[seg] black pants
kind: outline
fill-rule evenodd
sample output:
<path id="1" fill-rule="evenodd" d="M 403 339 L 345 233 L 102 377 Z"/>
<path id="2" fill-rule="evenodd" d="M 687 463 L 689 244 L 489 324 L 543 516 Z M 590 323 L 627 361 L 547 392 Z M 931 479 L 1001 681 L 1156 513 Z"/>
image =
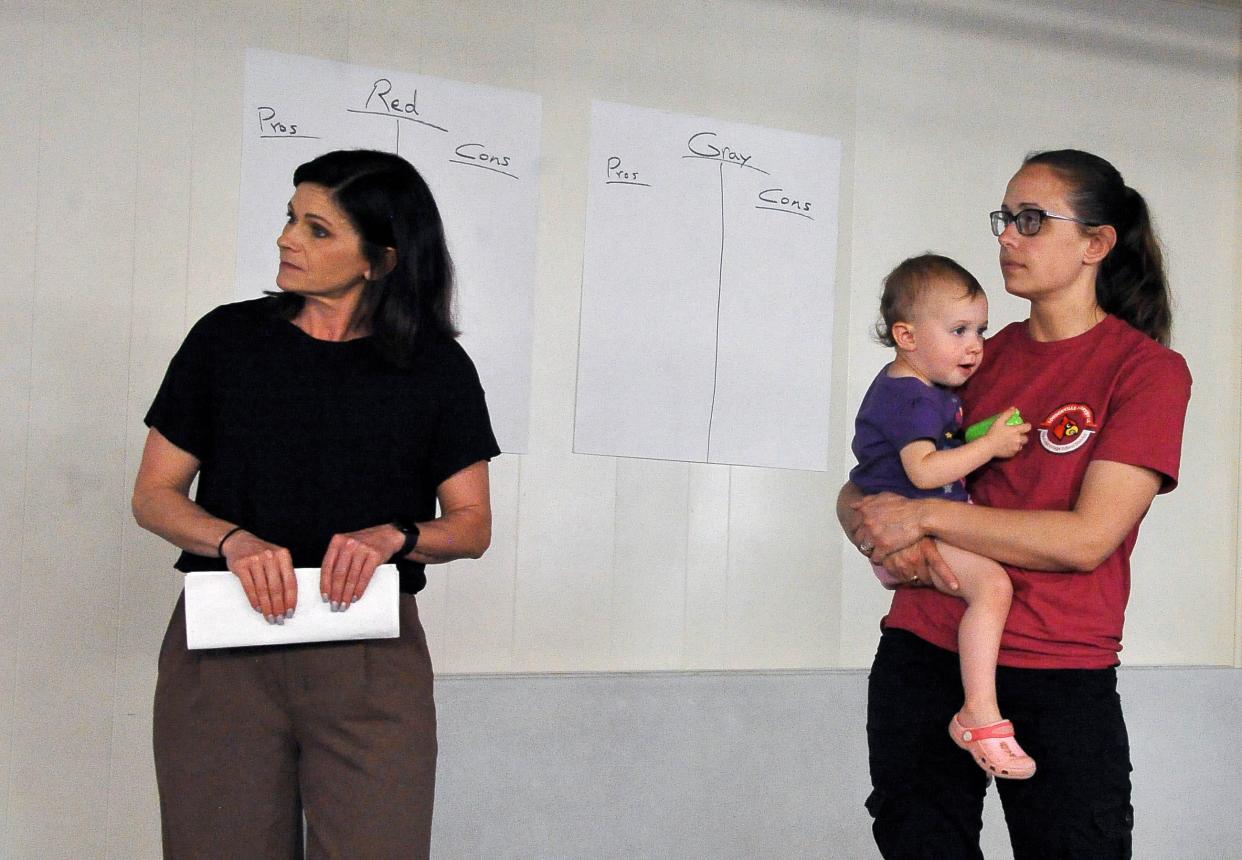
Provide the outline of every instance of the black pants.
<path id="1" fill-rule="evenodd" d="M 1013 721 L 1019 742 L 1037 763 L 1037 774 L 1027 781 L 997 780 L 1015 860 L 1108 860 L 1131 857 L 1132 813 L 1128 738 L 1117 692 L 1115 670 L 1035 670 L 1000 667 L 996 678 L 1001 714 Z M 968 860 L 983 857 L 979 847 L 986 776 L 969 755 L 954 745 L 947 732 L 948 722 L 964 702 L 957 654 L 932 645 L 905 630 L 888 629 L 883 632 L 870 677 L 867 728 L 873 791 L 865 804 L 874 819 L 873 834 L 882 855 L 890 860 Z"/>

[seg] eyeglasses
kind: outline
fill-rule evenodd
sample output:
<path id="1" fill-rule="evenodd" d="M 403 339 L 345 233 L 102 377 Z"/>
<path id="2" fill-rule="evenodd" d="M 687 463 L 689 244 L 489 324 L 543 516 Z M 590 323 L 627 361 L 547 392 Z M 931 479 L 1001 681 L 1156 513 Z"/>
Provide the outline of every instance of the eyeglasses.
<path id="1" fill-rule="evenodd" d="M 1035 208 L 1027 208 L 1014 213 L 1003 210 L 994 211 L 990 213 L 991 228 L 994 236 L 1000 237 L 1009 224 L 1014 224 L 1018 233 L 1024 236 L 1033 236 L 1039 232 L 1045 219 L 1053 219 L 1073 222 L 1092 227 L 1101 226 L 1097 223 L 1088 221 L 1075 217 L 1062 215 Z"/>

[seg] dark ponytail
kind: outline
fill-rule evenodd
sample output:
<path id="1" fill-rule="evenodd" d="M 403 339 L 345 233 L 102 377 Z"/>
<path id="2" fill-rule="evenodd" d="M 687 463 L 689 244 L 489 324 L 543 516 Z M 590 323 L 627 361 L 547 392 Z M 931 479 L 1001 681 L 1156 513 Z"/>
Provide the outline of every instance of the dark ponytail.
<path id="1" fill-rule="evenodd" d="M 1096 299 L 1102 309 L 1120 318 L 1162 344 L 1168 345 L 1172 326 L 1171 300 L 1160 245 L 1153 228 L 1146 202 L 1140 193 L 1126 185 L 1120 173 L 1106 160 L 1081 150 L 1058 150 L 1031 154 L 1023 165 L 1041 164 L 1050 167 L 1063 177 L 1070 187 L 1069 201 L 1077 217 L 1092 223 L 1113 226 L 1117 234 L 1117 243 L 1101 264 L 1096 282 Z"/>

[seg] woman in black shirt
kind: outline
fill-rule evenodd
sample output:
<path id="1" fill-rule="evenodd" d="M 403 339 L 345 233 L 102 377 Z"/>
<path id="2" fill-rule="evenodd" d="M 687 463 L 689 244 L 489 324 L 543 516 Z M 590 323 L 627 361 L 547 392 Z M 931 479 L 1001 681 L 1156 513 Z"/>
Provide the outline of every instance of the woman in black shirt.
<path id="1" fill-rule="evenodd" d="M 286 226 L 278 239 L 280 293 L 215 309 L 196 324 L 173 360 L 146 420 L 150 429 L 132 500 L 137 522 L 181 548 L 179 571 L 228 568 L 239 578 L 252 607 L 274 625 L 291 617 L 298 600 L 294 567 L 321 567 L 320 597 L 342 612 L 365 593 L 376 566 L 393 559 L 401 570 L 401 639 L 186 652 L 183 607 L 178 603 L 162 648 L 155 703 L 154 738 L 166 857 L 301 857 L 303 811 L 312 856 L 428 856 L 436 748 L 430 664 L 413 594 L 425 585 L 424 565 L 481 555 L 491 540 L 487 461 L 498 453 L 476 370 L 457 342 L 452 317 L 452 269 L 436 204 L 420 174 L 399 156 L 372 151 L 337 151 L 298 167 Z M 187 494 L 196 475 L 199 483 L 194 501 Z"/>

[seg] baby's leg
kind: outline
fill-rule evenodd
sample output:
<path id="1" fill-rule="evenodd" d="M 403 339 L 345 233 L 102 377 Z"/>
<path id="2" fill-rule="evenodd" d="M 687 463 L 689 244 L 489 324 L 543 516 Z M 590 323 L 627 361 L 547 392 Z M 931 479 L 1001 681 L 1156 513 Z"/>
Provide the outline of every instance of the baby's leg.
<path id="1" fill-rule="evenodd" d="M 995 674 L 1000 643 L 1012 596 L 1012 585 L 1007 573 L 997 562 L 974 553 L 937 541 L 937 547 L 958 578 L 961 590 L 947 593 L 961 598 L 968 604 L 959 628 L 959 656 L 966 703 L 958 717 L 964 726 L 983 726 L 1001 719 L 996 697 Z"/>

